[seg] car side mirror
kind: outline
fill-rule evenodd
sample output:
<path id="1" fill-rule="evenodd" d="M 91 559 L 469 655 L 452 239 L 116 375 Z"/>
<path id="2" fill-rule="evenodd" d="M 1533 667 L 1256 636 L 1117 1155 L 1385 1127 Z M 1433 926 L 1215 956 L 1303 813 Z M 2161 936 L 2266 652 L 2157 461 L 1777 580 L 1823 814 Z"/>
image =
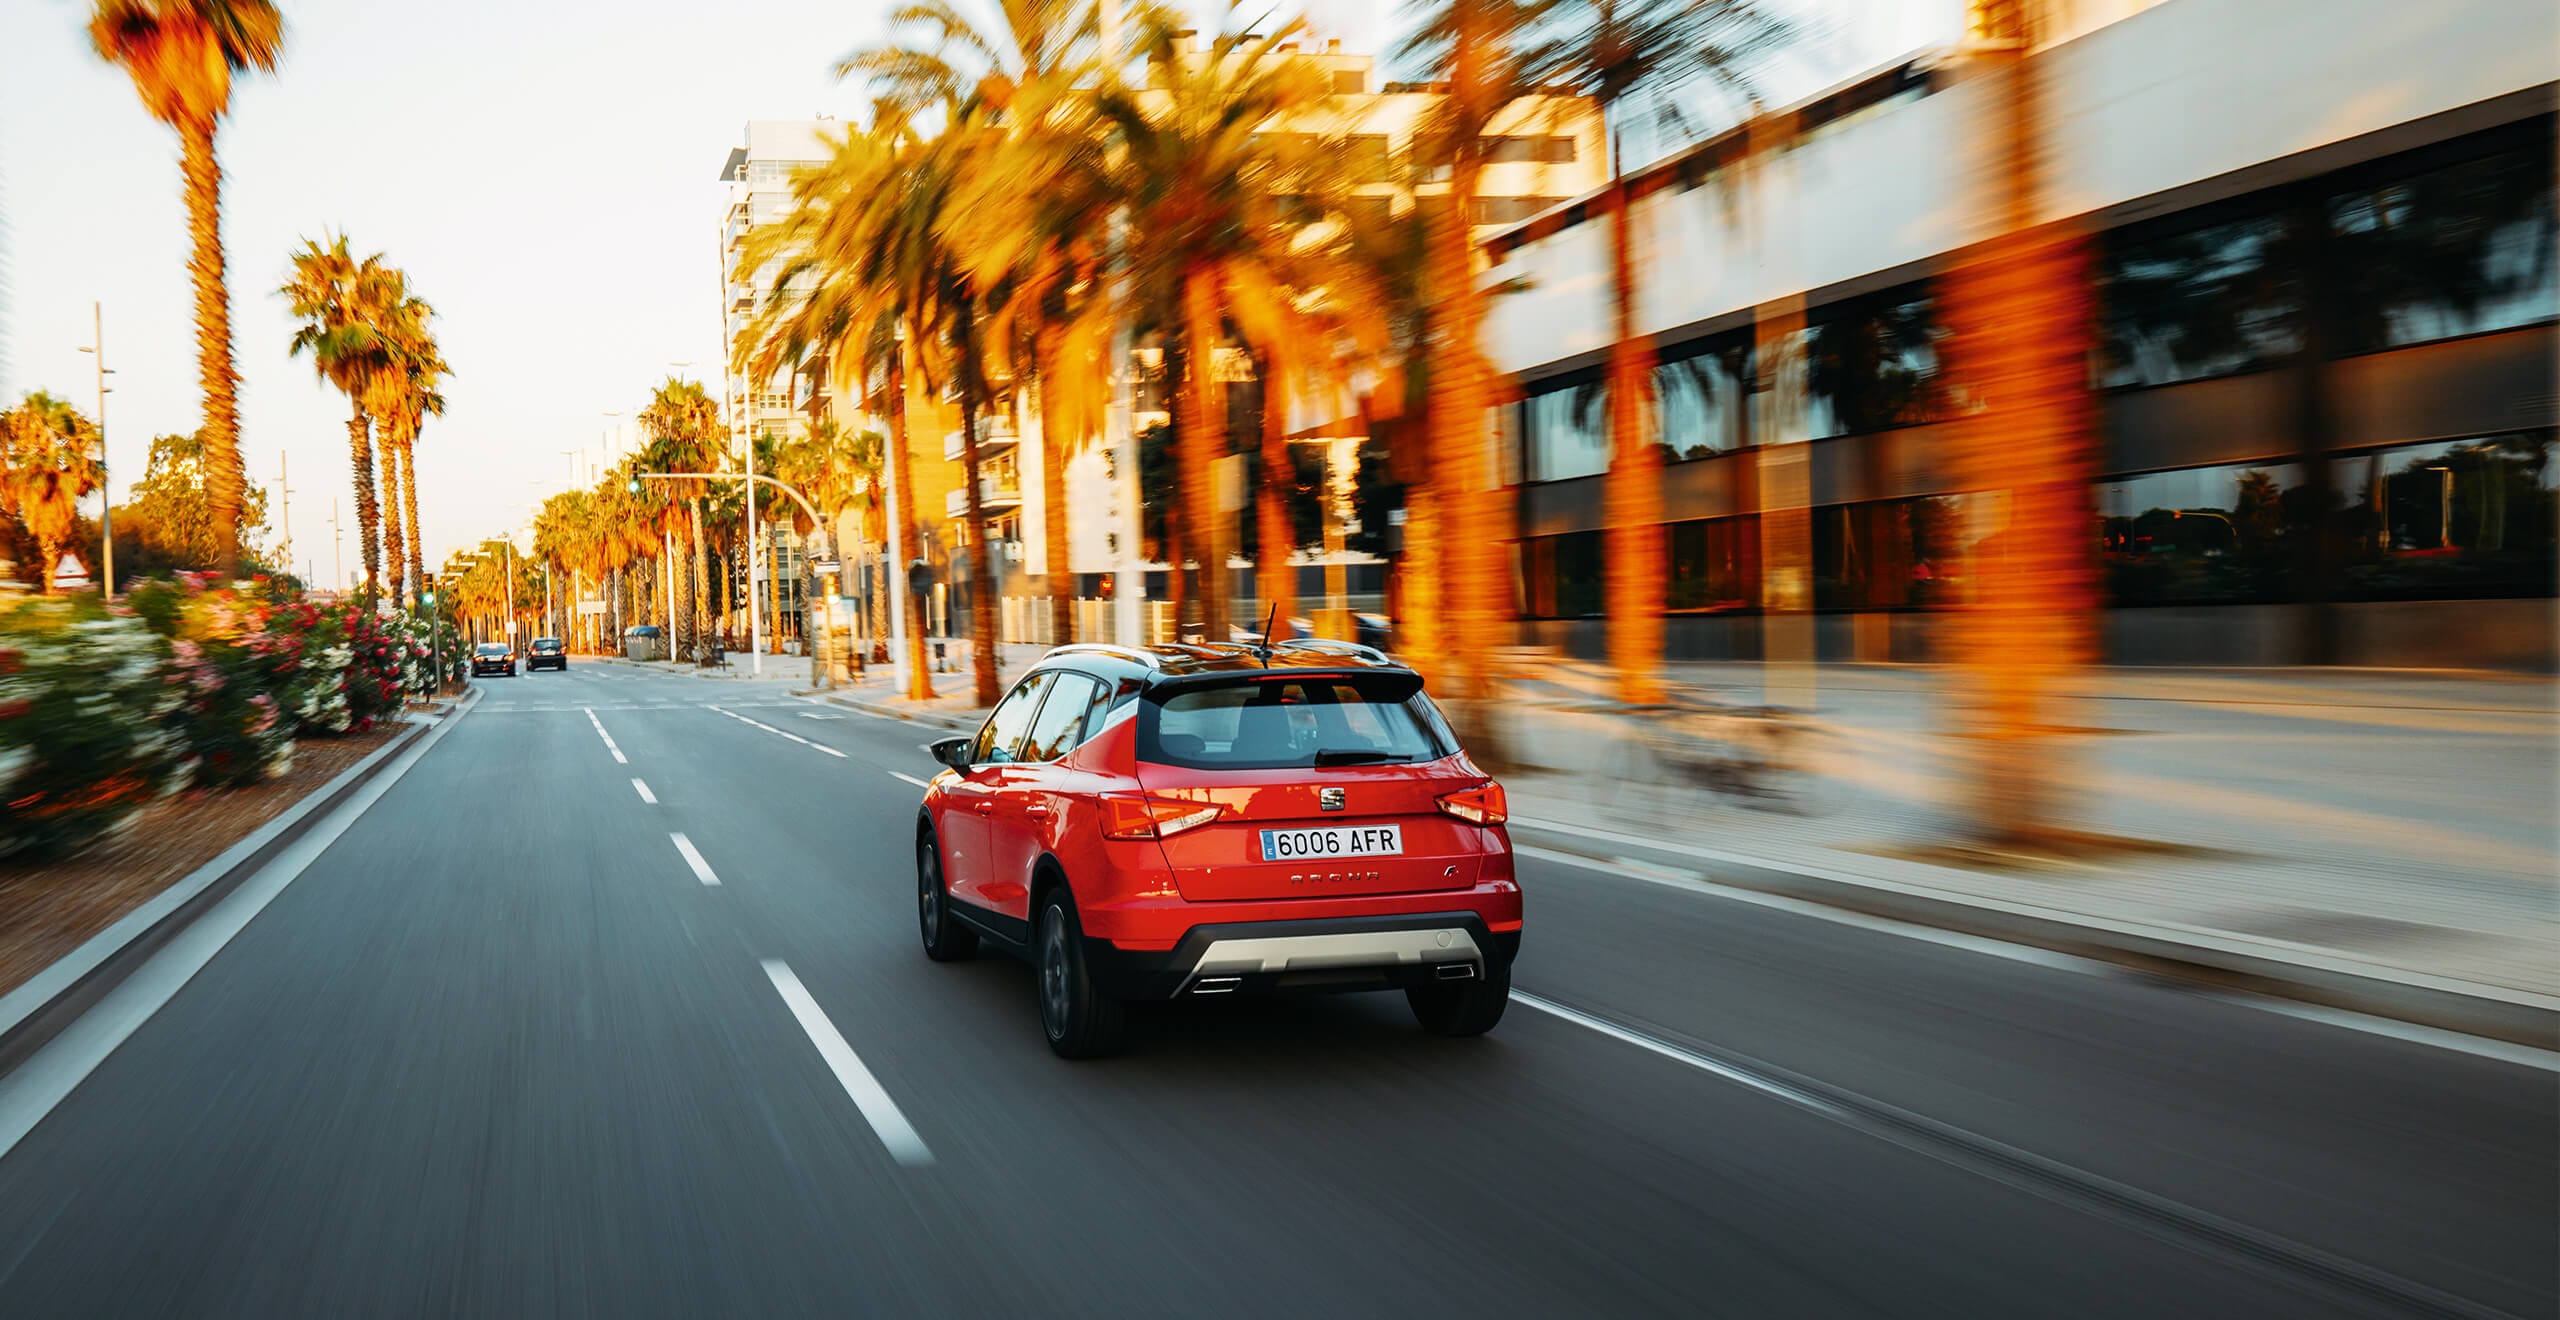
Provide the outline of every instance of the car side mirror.
<path id="1" fill-rule="evenodd" d="M 930 752 L 937 761 L 955 771 L 966 774 L 972 766 L 970 755 L 975 739 L 971 737 L 951 737 L 935 741 L 930 746 Z"/>

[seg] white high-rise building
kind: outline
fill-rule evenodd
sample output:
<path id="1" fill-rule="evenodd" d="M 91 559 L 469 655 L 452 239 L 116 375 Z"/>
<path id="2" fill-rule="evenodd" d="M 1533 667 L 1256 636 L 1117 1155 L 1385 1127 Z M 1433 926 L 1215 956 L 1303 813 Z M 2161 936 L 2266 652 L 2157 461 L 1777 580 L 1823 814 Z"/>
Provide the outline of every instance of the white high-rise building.
<path id="1" fill-rule="evenodd" d="M 720 229 L 720 265 L 723 287 L 724 347 L 734 344 L 740 331 L 772 292 L 775 271 L 769 266 L 749 276 L 739 268 L 747 236 L 752 229 L 779 222 L 795 207 L 791 179 L 800 171 L 823 163 L 834 154 L 830 139 L 842 130 L 829 120 L 760 120 L 747 123 L 744 145 L 731 149 L 720 175 L 728 194 Z M 727 373 L 725 391 L 731 428 L 738 435 L 772 434 L 788 437 L 806 434 L 812 405 L 825 396 L 824 380 L 784 378 L 757 382 Z"/>

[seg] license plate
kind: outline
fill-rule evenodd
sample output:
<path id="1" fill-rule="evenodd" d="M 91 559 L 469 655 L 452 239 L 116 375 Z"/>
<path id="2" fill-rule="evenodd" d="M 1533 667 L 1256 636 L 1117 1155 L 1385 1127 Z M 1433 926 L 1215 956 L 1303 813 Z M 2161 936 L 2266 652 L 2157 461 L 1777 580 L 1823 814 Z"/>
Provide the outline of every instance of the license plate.
<path id="1" fill-rule="evenodd" d="M 1261 860 L 1268 861 L 1401 855 L 1402 847 L 1399 824 L 1334 826 L 1298 829 L 1261 829 Z"/>

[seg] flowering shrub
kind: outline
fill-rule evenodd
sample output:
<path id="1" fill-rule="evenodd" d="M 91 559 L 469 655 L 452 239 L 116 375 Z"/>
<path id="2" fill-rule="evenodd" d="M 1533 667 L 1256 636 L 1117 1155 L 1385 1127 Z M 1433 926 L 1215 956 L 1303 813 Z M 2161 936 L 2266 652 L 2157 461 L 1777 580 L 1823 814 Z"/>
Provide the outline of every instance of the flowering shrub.
<path id="1" fill-rule="evenodd" d="M 406 621 L 382 619 L 350 604 L 337 615 L 349 654 L 341 685 L 353 728 L 360 730 L 397 713 L 406 699 L 407 643 L 402 631 Z"/>
<path id="2" fill-rule="evenodd" d="M 302 667 L 306 635 L 284 626 L 267 600 L 190 575 L 181 581 L 154 581 L 134 588 L 129 607 L 168 644 L 164 681 L 181 696 L 172 724 L 189 749 L 192 782 L 209 786 L 247 785 L 271 777 L 289 767 L 298 724 L 279 699 Z"/>
<path id="3" fill-rule="evenodd" d="M 42 858 L 69 852 L 121 827 L 135 810 L 181 785 L 188 770 L 184 741 L 168 724 L 183 696 L 166 681 L 162 643 L 138 618 L 108 614 L 93 597 L 0 599 L 0 854 Z"/>
<path id="4" fill-rule="evenodd" d="M 194 574 L 137 585 L 122 605 L 106 608 L 93 596 L 0 600 L 0 855 L 68 852 L 115 828 L 149 799 L 190 785 L 233 786 L 270 778 L 290 766 L 295 737 L 359 731 L 398 713 L 408 694 L 432 687 L 438 648 L 428 620 L 378 616 L 353 603 L 323 607 L 266 595 L 264 582 L 225 585 Z M 445 623 L 444 660 L 457 675 L 465 654 L 458 635 Z"/>

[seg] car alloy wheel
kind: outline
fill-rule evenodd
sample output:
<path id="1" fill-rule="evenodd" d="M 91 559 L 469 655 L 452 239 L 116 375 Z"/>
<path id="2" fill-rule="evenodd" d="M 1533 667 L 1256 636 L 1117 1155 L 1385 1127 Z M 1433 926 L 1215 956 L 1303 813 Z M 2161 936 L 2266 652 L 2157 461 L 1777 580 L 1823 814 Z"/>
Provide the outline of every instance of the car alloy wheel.
<path id="1" fill-rule="evenodd" d="M 944 882 L 937 840 L 928 832 L 919 834 L 917 846 L 918 916 L 921 939 L 927 956 L 936 961 L 957 961 L 973 956 L 977 947 L 977 936 L 951 915 L 947 888 Z"/>
<path id="2" fill-rule="evenodd" d="M 1035 956 L 1041 1016 L 1050 1048 L 1063 1058 L 1082 1059 L 1107 1055 L 1118 1048 L 1125 1028 L 1126 1004 L 1100 992 L 1083 960 L 1081 931 L 1063 884 L 1046 896 L 1036 918 Z"/>
<path id="3" fill-rule="evenodd" d="M 1044 908 L 1038 970 L 1044 1025 L 1053 1043 L 1066 1034 L 1071 1013 L 1067 940 L 1063 915 L 1056 907 Z"/>

